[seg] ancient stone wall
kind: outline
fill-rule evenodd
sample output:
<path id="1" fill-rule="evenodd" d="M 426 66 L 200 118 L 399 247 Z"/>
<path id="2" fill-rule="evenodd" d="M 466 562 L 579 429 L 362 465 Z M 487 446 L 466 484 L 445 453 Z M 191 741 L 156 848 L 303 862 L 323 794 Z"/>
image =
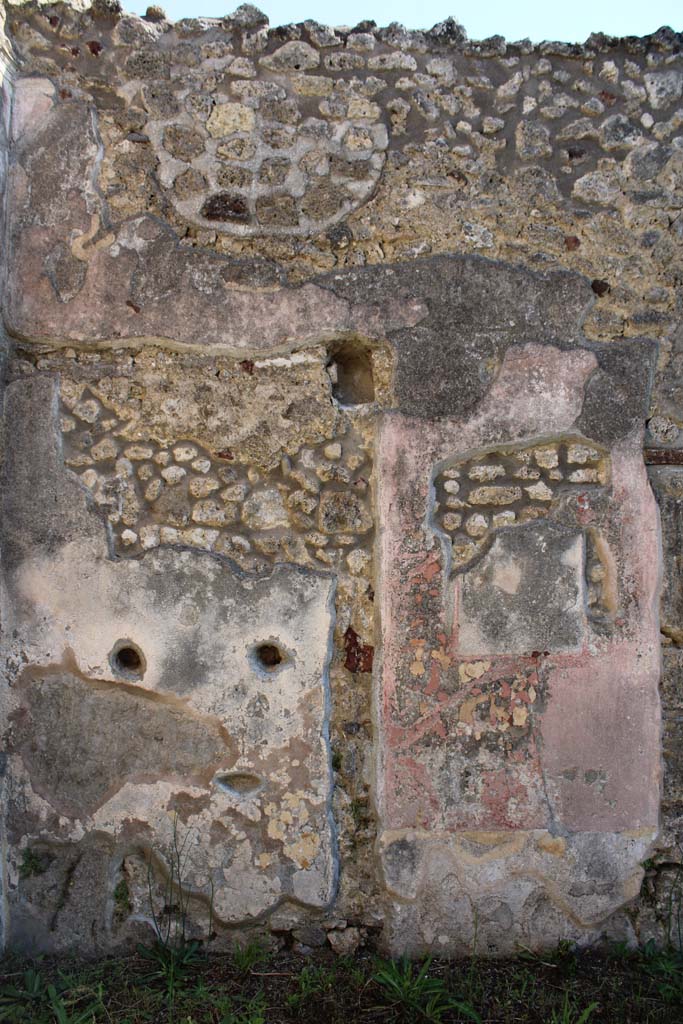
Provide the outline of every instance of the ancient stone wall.
<path id="1" fill-rule="evenodd" d="M 585 44 L 470 42 L 454 20 L 426 32 L 306 23 L 273 29 L 248 5 L 221 20 L 189 19 L 171 25 L 156 7 L 143 18 L 123 14 L 112 0 L 92 4 L 8 4 L 6 16 L 12 79 L 6 238 L 3 515 L 4 928 L 13 949 L 100 952 L 126 948 L 163 916 L 175 843 L 183 846 L 182 879 L 192 933 L 222 945 L 258 931 L 274 942 L 347 951 L 367 941 L 394 952 L 504 953 L 571 942 L 664 940 L 671 925 L 683 833 L 680 695 L 683 599 L 679 574 L 683 467 L 683 39 L 667 28 L 643 40 L 592 36 Z"/>
<path id="2" fill-rule="evenodd" d="M 0 14 L 0 228 L 4 239 L 7 227 L 5 218 L 6 204 L 7 172 L 13 66 L 11 48 L 5 33 L 4 9 Z M 4 827 L 5 781 L 7 763 L 4 748 L 0 760 L 0 844 L 5 847 L 6 839 Z M 6 870 L 7 865 L 4 861 L 0 866 L 0 883 L 2 887 L 2 904 L 3 910 L 0 916 L 0 943 L 4 948 L 5 942 L 6 913 L 4 896 L 7 887 Z M 0 323 L 0 365 L 4 377 L 6 362 L 10 346 L 4 328 L 4 323 Z M 0 264 L 0 297 L 4 292 L 6 269 L 4 259 Z"/>

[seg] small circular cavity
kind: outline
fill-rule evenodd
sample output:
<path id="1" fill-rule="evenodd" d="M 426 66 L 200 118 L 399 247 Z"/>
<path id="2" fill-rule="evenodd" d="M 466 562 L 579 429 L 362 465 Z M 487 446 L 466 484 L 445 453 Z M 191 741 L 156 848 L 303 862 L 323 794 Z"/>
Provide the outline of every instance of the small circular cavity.
<path id="1" fill-rule="evenodd" d="M 110 663 L 113 669 L 118 675 L 129 678 L 142 678 L 146 668 L 146 662 L 141 650 L 136 644 L 128 639 L 120 639 L 114 646 L 110 655 Z"/>
<path id="2" fill-rule="evenodd" d="M 283 653 L 277 645 L 273 643 L 267 642 L 258 645 L 255 649 L 254 655 L 258 666 L 265 671 L 272 672 L 280 666 L 284 662 L 284 657 Z"/>

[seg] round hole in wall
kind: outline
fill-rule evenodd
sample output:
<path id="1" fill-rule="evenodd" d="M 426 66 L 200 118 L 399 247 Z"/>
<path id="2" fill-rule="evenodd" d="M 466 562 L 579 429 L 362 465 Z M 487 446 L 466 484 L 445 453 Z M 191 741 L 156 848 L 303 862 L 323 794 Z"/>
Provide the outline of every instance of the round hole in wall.
<path id="1" fill-rule="evenodd" d="M 266 642 L 258 645 L 255 650 L 255 656 L 258 667 L 266 671 L 271 672 L 281 665 L 284 659 L 283 653 L 275 643 Z"/>
<path id="2" fill-rule="evenodd" d="M 110 655 L 110 663 L 113 669 L 117 674 L 131 678 L 141 678 L 146 668 L 145 660 L 141 650 L 136 644 L 127 639 L 120 639 L 115 645 Z"/>

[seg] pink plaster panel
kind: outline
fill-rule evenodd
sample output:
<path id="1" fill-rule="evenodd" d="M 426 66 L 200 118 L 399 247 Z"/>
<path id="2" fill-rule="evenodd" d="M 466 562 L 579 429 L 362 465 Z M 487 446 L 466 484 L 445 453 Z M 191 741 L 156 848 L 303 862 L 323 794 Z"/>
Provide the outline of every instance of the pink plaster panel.
<path id="1" fill-rule="evenodd" d="M 615 559 L 618 569 L 621 606 L 612 637 L 589 633 L 585 649 L 576 655 L 535 652 L 532 657 L 488 657 L 481 678 L 461 678 L 457 634 L 457 583 L 447 578 L 443 545 L 429 525 L 430 484 L 435 467 L 446 458 L 495 443 L 534 442 L 571 432 L 582 406 L 584 384 L 595 364 L 591 354 L 526 344 L 509 350 L 490 394 L 470 421 L 431 424 L 396 415 L 385 416 L 380 433 L 378 500 L 380 511 L 379 559 L 382 641 L 378 704 L 379 727 L 378 804 L 384 829 L 555 829 L 609 831 L 656 826 L 659 783 L 658 629 L 656 610 L 659 565 L 657 512 L 644 469 L 637 439 L 612 451 L 611 525 L 619 538 Z M 515 740 L 494 730 L 506 710 L 524 727 L 514 729 Z M 591 525 L 590 496 L 585 498 L 584 526 Z"/>
<path id="2" fill-rule="evenodd" d="M 622 639 L 608 644 L 599 644 L 576 659 L 559 660 L 552 674 L 552 689 L 542 724 L 543 760 L 547 783 L 559 820 L 572 831 L 657 827 L 660 777 L 660 717 L 659 694 L 660 651 L 657 610 L 660 567 L 658 513 L 640 452 L 624 448 L 612 450 L 614 495 L 620 507 L 622 581 L 627 615 Z"/>

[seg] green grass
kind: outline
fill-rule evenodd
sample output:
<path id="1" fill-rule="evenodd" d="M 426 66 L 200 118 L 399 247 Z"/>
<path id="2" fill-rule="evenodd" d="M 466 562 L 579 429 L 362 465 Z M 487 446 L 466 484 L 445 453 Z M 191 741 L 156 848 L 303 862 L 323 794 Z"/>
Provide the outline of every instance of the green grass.
<path id="1" fill-rule="evenodd" d="M 424 1021 L 430 1024 L 438 1024 L 456 1014 L 476 1024 L 481 1024 L 481 1017 L 470 1003 L 456 998 L 450 991 L 445 978 L 430 974 L 431 958 L 427 958 L 422 964 L 412 962 L 404 956 L 401 960 L 380 961 L 371 979 L 379 990 L 380 999 L 396 1019 L 408 1021 Z"/>
<path id="2" fill-rule="evenodd" d="M 269 958 L 269 951 L 257 940 L 253 940 L 247 943 L 243 944 L 234 943 L 232 954 L 232 960 L 237 970 L 244 975 L 248 975 L 253 969 L 260 965 L 265 965 Z"/>
<path id="3" fill-rule="evenodd" d="M 41 854 L 27 847 L 23 852 L 23 857 L 19 869 L 20 878 L 25 879 L 44 874 L 48 867 L 50 858 L 45 854 Z"/>
<path id="4" fill-rule="evenodd" d="M 167 950 L 142 946 L 136 955 L 88 962 L 45 958 L 32 962 L 9 956 L 0 962 L 0 1024 L 275 1024 L 352 1024 L 357 1021 L 405 1024 L 591 1024 L 681 1024 L 683 1020 L 683 957 L 672 949 L 659 951 L 650 946 L 636 955 L 618 946 L 610 954 L 576 953 L 566 946 L 544 957 L 525 956 L 509 960 L 424 961 L 382 960 L 369 953 L 337 958 L 327 950 L 306 958 L 289 953 L 270 953 L 255 941 L 226 953 L 208 953 L 196 944 L 176 949 L 172 966 L 167 963 Z M 173 992 L 169 998 L 169 969 L 173 975 Z"/>

